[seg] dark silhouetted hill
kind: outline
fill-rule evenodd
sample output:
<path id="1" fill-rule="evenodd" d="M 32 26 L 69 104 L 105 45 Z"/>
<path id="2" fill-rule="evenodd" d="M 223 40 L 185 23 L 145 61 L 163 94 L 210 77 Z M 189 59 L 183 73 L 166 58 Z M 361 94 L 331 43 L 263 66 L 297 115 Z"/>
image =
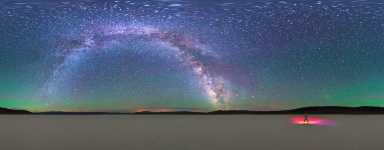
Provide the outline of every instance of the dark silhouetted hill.
<path id="1" fill-rule="evenodd" d="M 183 111 L 178 111 L 162 112 L 155 112 L 147 111 L 143 111 L 141 112 L 136 112 L 133 114 L 167 114 L 176 115 L 181 114 L 179 115 L 194 114 L 208 114 L 203 112 L 199 112 Z"/>
<path id="2" fill-rule="evenodd" d="M 384 114 L 384 108 L 382 107 L 371 107 L 367 106 L 357 107 L 348 107 L 330 106 L 325 106 L 321 107 L 307 107 L 290 110 L 294 113 L 298 113 L 317 114 Z"/>
<path id="3" fill-rule="evenodd" d="M 0 108 L 0 114 L 31 114 L 31 112 L 24 110 L 9 109 L 7 108 Z"/>
<path id="4" fill-rule="evenodd" d="M 74 112 L 56 111 L 42 112 L 34 113 L 24 110 L 17 110 L 4 108 L 0 108 L 0 114 L 31 114 L 54 115 L 125 115 L 129 114 L 134 115 L 181 115 L 227 115 L 252 114 L 267 114 L 265 115 L 272 114 L 384 114 L 384 107 L 370 107 L 366 106 L 362 107 L 352 107 L 330 106 L 319 106 L 317 107 L 306 107 L 289 110 L 271 111 L 262 111 L 240 110 L 220 110 L 208 112 L 201 112 L 181 111 L 159 112 L 144 111 L 140 112 L 129 113 L 111 112 Z"/>
<path id="5" fill-rule="evenodd" d="M 273 111 L 258 111 L 238 110 L 221 110 L 210 112 L 208 113 L 211 114 L 384 114 L 384 108 L 382 107 L 365 107 L 367 106 L 359 107 L 351 107 L 331 106 L 321 106 L 317 107 L 306 107 L 289 110 Z"/>

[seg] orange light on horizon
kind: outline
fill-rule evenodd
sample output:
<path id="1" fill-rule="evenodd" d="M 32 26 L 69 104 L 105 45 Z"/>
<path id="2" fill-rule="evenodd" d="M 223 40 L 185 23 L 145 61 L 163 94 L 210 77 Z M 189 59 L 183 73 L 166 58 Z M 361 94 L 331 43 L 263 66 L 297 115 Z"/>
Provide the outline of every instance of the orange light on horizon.
<path id="1" fill-rule="evenodd" d="M 139 108 L 134 112 L 169 112 L 176 111 L 175 109 L 163 108 Z"/>

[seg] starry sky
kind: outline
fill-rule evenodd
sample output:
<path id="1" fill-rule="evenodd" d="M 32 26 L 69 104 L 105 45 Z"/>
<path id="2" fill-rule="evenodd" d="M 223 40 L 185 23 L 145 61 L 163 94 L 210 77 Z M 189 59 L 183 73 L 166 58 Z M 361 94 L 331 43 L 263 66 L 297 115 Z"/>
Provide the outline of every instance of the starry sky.
<path id="1" fill-rule="evenodd" d="M 241 1 L 227 0 L 195 0 L 191 1 L 175 0 L 118 0 L 114 1 L 100 0 L 40 0 L 18 1 L 5 0 L 0 2 L 0 107 L 23 109 L 34 111 L 96 111 L 129 112 L 146 110 L 161 111 L 185 110 L 192 111 L 208 111 L 221 109 L 277 110 L 309 106 L 384 106 L 384 48 L 384 2 L 369 0 L 327 0 L 323 1 L 301 0 L 282 1 L 262 0 L 245 0 Z"/>

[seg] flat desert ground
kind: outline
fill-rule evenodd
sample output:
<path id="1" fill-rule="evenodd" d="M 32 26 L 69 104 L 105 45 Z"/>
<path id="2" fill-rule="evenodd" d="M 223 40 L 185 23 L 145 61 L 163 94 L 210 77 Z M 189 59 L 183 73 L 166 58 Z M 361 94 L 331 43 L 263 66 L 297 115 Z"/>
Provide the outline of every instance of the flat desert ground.
<path id="1" fill-rule="evenodd" d="M 303 149 L 310 150 L 373 150 L 384 149 L 384 115 L 314 115 L 314 116 L 333 120 L 336 124 L 329 126 L 299 126 L 291 123 L 291 118 L 297 115 L 0 115 L 0 150 L 103 150 L 149 150 L 153 149 L 160 150 L 264 150 L 299 150 Z"/>

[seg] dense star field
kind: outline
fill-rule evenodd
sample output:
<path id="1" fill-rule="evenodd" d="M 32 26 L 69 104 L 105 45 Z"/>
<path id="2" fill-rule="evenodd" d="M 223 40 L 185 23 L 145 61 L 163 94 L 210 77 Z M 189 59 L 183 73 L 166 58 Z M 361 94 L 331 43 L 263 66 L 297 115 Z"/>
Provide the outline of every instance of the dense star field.
<path id="1" fill-rule="evenodd" d="M 277 110 L 308 106 L 384 106 L 384 3 L 379 1 L 363 0 L 290 1 L 254 0 L 237 1 L 225 0 L 200 0 L 196 1 L 168 0 L 155 0 L 151 1 L 133 0 L 100 1 L 94 0 L 81 0 L 51 1 L 45 0 L 11 1 L 0 1 L 0 107 L 4 107 L 40 111 L 58 110 L 65 111 L 117 111 L 121 112 L 149 110 L 162 111 L 182 110 L 197 111 L 207 111 L 221 109 Z"/>

